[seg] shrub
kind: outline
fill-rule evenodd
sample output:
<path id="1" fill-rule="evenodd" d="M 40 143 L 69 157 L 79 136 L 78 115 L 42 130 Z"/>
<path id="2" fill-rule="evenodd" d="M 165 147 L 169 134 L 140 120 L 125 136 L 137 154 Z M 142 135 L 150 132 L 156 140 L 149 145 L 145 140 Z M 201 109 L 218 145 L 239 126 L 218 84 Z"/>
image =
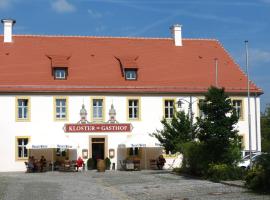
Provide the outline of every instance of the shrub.
<path id="1" fill-rule="evenodd" d="M 183 144 L 183 156 L 182 171 L 189 174 L 193 175 L 197 175 L 199 176 L 203 175 L 206 168 L 205 163 L 204 154 L 202 148 L 203 150 L 203 145 L 197 142 L 190 142 Z"/>
<path id="2" fill-rule="evenodd" d="M 236 180 L 243 179 L 245 173 L 244 169 L 240 168 L 241 167 L 232 166 L 225 164 L 210 164 L 206 175 L 208 179 L 215 181 L 228 180 Z"/>
<path id="3" fill-rule="evenodd" d="M 254 161 L 254 166 L 248 173 L 245 180 L 246 180 L 246 185 L 248 188 L 258 192 L 265 192 L 270 193 L 270 154 L 264 154 L 260 156 L 259 156 L 255 162 Z"/>
<path id="4" fill-rule="evenodd" d="M 105 159 L 105 161 L 106 169 L 109 170 L 110 170 L 111 161 L 110 160 L 107 156 Z"/>
<path id="5" fill-rule="evenodd" d="M 90 157 L 87 161 L 87 169 L 90 170 L 94 169 L 95 161 L 91 158 Z"/>

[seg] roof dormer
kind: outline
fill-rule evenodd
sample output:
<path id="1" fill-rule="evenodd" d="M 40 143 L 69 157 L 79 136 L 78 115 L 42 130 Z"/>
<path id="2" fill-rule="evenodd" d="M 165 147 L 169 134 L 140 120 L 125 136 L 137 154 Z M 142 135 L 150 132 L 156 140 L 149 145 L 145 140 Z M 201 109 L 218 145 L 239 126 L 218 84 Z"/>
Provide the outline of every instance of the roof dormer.
<path id="1" fill-rule="evenodd" d="M 120 56 L 115 58 L 119 61 L 120 65 L 121 72 L 123 77 L 127 80 L 137 80 L 138 76 L 137 71 L 138 73 L 138 66 L 137 62 L 138 56 Z"/>
<path id="2" fill-rule="evenodd" d="M 50 58 L 51 62 L 52 76 L 54 76 L 54 79 L 57 80 L 66 80 L 68 75 L 68 63 L 70 56 L 54 55 L 49 55 L 46 57 Z"/>

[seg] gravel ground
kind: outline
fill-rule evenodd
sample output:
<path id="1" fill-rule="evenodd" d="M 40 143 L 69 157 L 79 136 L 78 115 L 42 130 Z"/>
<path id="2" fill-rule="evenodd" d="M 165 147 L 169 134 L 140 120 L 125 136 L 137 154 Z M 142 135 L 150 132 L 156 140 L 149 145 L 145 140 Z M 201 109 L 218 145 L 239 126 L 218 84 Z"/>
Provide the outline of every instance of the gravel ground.
<path id="1" fill-rule="evenodd" d="M 134 172 L 112 171 L 107 171 L 104 173 L 98 173 L 94 170 L 74 173 L 55 172 L 37 173 L 0 173 L 0 200 L 88 200 L 100 200 L 104 199 L 109 200 L 159 200 L 180 200 L 203 199 L 211 200 L 222 199 L 240 199 L 244 200 L 253 199 L 270 199 L 270 196 L 261 195 L 257 195 L 250 193 L 245 189 L 240 187 L 235 187 L 217 183 L 213 183 L 208 181 L 192 179 L 172 174 L 166 171 L 144 171 Z"/>

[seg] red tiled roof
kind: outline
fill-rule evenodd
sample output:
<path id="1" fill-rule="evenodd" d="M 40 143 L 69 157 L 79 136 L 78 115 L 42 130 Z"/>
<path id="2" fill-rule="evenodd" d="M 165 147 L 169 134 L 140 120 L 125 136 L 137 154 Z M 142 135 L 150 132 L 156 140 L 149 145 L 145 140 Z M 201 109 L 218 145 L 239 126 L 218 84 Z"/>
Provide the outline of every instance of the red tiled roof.
<path id="1" fill-rule="evenodd" d="M 215 63 L 214 59 L 218 57 L 218 86 L 225 87 L 227 92 L 240 93 L 246 93 L 247 83 L 247 78 L 240 68 L 233 60 L 217 40 L 183 39 L 183 47 L 175 46 L 173 40 L 168 38 L 159 39 L 151 38 L 121 38 L 99 37 L 45 36 L 31 36 L 15 35 L 13 38 L 14 42 L 10 44 L 2 42 L 0 46 L 0 92 L 117 92 L 169 93 L 201 93 L 206 91 L 211 85 L 215 85 Z M 134 81 L 128 81 L 122 76 L 119 61 L 115 58 L 133 58 L 125 61 L 129 67 L 135 63 L 138 68 L 138 80 Z M 54 80 L 51 71 L 51 67 L 53 60 L 49 59 L 50 55 L 57 55 L 55 62 L 59 64 L 67 63 L 69 72 L 67 80 Z M 262 93 L 262 90 L 252 83 L 251 86 L 251 92 Z M 0 41 L 3 41 L 3 36 L 0 36 Z"/>
<path id="2" fill-rule="evenodd" d="M 68 67 L 68 60 L 70 57 L 71 56 L 57 55 L 47 55 L 48 58 L 51 59 L 51 66 L 54 67 Z"/>

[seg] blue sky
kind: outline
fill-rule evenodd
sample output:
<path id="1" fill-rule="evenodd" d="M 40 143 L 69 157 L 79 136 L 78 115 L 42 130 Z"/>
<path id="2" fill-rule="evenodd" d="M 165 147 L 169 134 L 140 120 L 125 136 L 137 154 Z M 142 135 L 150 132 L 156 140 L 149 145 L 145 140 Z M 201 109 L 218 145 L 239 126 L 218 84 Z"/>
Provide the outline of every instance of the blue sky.
<path id="1" fill-rule="evenodd" d="M 1 18 L 15 18 L 17 22 L 14 28 L 14 34 L 46 34 L 69 35 L 123 36 L 154 37 L 170 37 L 169 27 L 173 24 L 178 23 L 183 25 L 183 38 L 214 38 L 219 40 L 243 69 L 245 68 L 245 51 L 244 40 L 249 40 L 250 74 L 250 78 L 259 86 L 264 89 L 265 94 L 261 96 L 262 110 L 264 110 L 266 103 L 270 103 L 270 33 L 270 0 L 0 0 L 0 13 Z"/>

